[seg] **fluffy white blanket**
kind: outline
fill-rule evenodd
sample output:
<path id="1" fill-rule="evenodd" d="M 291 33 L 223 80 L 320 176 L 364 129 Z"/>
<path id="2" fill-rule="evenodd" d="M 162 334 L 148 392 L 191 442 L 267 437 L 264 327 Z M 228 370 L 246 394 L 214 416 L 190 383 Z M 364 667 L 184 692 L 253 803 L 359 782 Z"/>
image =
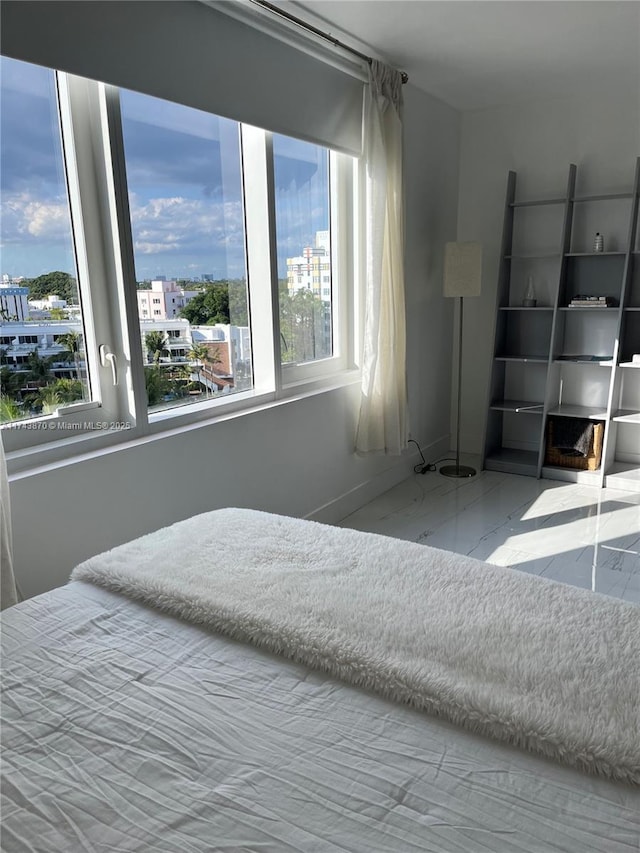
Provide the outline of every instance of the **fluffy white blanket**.
<path id="1" fill-rule="evenodd" d="M 191 518 L 90 559 L 73 570 L 72 579 L 90 581 L 229 636 L 252 643 L 491 736 L 610 778 L 640 784 L 640 608 L 608 597 L 414 543 L 250 510 L 224 509 Z"/>

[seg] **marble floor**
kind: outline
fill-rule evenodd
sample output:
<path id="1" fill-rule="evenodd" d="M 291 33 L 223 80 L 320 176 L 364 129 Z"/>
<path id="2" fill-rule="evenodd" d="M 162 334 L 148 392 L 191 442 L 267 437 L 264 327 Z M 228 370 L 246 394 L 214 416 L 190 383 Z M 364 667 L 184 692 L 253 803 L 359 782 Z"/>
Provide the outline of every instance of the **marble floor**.
<path id="1" fill-rule="evenodd" d="M 640 604 L 640 494 L 494 472 L 482 471 L 472 478 L 461 480 L 448 478 L 436 472 L 414 475 L 342 520 L 340 526 L 382 534 L 429 545 L 557 580 Z"/>

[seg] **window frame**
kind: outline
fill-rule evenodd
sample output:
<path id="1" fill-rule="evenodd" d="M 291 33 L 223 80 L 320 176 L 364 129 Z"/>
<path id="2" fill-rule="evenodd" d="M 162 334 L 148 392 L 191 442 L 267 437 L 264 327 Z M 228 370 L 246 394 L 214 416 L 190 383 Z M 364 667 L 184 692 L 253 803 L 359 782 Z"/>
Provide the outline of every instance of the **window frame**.
<path id="1" fill-rule="evenodd" d="M 86 365 L 95 400 L 60 408 L 56 414 L 0 425 L 11 470 L 19 471 L 83 454 L 244 413 L 338 384 L 350 384 L 356 380 L 357 318 L 361 290 L 356 259 L 361 250 L 354 224 L 359 220 L 358 181 L 359 162 L 350 156 L 330 150 L 330 209 L 333 356 L 304 364 L 282 364 L 280 348 L 273 149 L 271 132 L 240 123 L 241 162 L 244 187 L 245 233 L 254 388 L 154 413 L 147 410 L 141 333 L 118 87 L 52 69 L 55 73 L 81 305 L 85 329 Z M 111 354 L 118 374 L 117 385 L 113 381 Z"/>

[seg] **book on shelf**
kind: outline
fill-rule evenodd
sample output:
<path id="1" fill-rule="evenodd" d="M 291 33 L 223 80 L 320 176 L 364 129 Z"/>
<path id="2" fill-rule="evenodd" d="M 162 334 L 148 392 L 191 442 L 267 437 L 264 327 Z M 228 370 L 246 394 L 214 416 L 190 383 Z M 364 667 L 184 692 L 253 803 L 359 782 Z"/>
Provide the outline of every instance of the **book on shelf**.
<path id="1" fill-rule="evenodd" d="M 571 299 L 568 307 L 594 307 L 599 308 L 612 307 L 616 307 L 617 303 L 613 297 L 605 296 L 594 296 L 580 295 L 578 294 Z"/>

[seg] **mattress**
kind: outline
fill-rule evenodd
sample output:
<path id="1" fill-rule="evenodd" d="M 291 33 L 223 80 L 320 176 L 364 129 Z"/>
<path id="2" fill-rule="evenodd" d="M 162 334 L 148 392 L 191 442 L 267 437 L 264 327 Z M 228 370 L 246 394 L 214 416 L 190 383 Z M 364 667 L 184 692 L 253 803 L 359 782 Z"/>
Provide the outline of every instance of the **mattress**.
<path id="1" fill-rule="evenodd" d="M 640 793 L 635 788 L 585 774 L 478 736 L 256 648 L 226 639 L 90 584 L 74 582 L 5 611 L 2 617 L 3 670 L 2 713 L 2 851 L 172 851 L 301 851 L 480 853 L 563 851 L 579 853 L 636 853 L 640 847 Z"/>

